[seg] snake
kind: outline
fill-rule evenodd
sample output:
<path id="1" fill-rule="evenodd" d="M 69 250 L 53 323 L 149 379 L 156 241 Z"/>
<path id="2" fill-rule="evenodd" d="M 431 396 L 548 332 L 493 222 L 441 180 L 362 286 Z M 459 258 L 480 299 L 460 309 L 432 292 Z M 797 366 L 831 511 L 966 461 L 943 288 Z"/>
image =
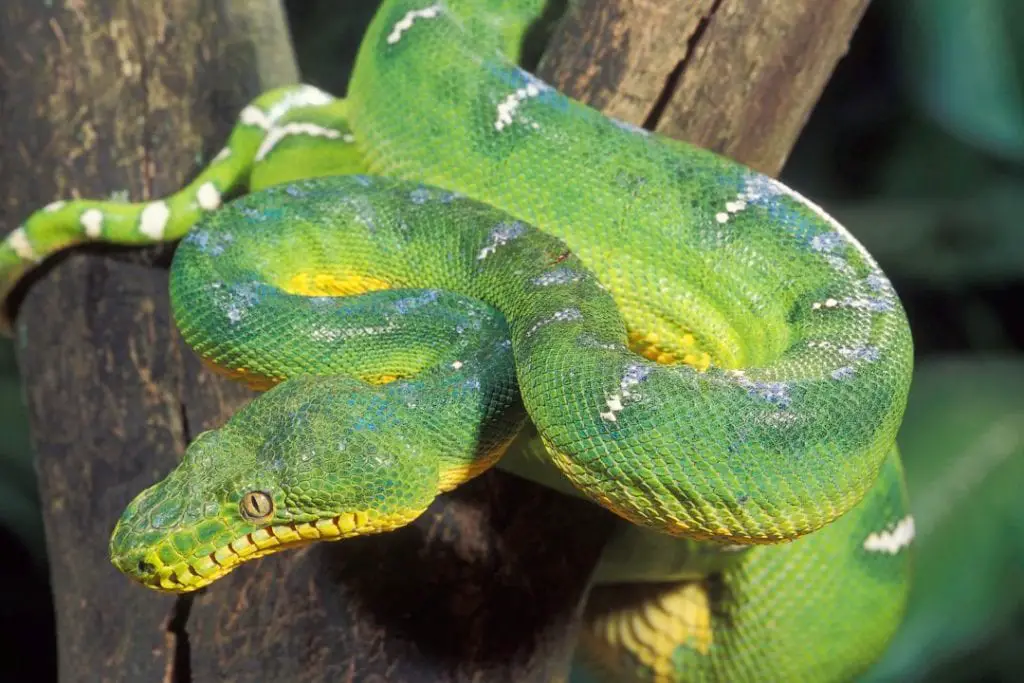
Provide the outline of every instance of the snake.
<path id="1" fill-rule="evenodd" d="M 0 244 L 0 296 L 53 252 L 87 241 L 139 244 L 180 240 L 171 265 L 169 296 L 181 337 L 207 365 L 262 392 L 221 427 L 197 435 L 174 470 L 131 500 L 110 536 L 110 559 L 125 575 L 158 592 L 184 593 L 209 585 L 241 564 L 291 547 L 395 530 L 415 520 L 440 496 L 496 466 L 589 501 L 613 513 L 617 526 L 595 573 L 575 659 L 580 671 L 613 681 L 847 681 L 878 659 L 901 620 L 909 584 L 913 527 L 896 440 L 913 371 L 913 344 L 905 312 L 892 284 L 867 250 L 822 208 L 781 182 L 711 152 L 604 115 L 565 95 L 519 66 L 524 36 L 546 11 L 543 0 L 383 0 L 361 43 L 347 93 L 339 98 L 307 84 L 262 93 L 242 110 L 224 148 L 180 192 L 143 203 L 96 200 L 55 201 L 32 214 Z"/>

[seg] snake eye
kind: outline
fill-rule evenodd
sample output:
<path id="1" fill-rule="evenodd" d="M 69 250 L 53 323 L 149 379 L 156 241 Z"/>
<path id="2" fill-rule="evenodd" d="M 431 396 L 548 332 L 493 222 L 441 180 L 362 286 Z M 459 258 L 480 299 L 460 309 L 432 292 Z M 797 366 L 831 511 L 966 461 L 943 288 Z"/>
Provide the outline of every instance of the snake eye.
<path id="1" fill-rule="evenodd" d="M 240 514 L 247 520 L 257 524 L 265 522 L 273 515 L 274 509 L 274 505 L 272 499 L 269 494 L 263 491 L 252 491 L 244 494 L 240 502 Z"/>

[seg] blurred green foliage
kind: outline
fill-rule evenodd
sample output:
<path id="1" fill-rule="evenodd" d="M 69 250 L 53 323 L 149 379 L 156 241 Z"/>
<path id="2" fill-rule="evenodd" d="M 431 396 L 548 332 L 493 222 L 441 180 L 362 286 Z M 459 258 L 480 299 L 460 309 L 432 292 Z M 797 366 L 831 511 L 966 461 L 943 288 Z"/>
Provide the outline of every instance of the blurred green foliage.
<path id="1" fill-rule="evenodd" d="M 895 279 L 907 281 L 901 289 L 905 297 L 942 293 L 993 294 L 992 290 L 1018 290 L 1024 277 L 1024 231 L 1018 229 L 1024 211 L 1024 4 L 1017 0 L 875 0 L 799 142 L 783 175 L 788 182 L 821 201 L 873 252 Z M 993 343 L 995 339 L 978 339 L 974 324 L 967 326 L 973 347 Z M 926 332 L 917 338 L 929 350 L 933 341 Z M 950 311 L 951 315 L 977 316 L 977 311 Z M 1019 327 L 1013 340 L 1017 349 L 1023 347 Z M 918 324 L 929 321 L 916 310 Z M 943 348 L 969 350 L 960 344 Z"/>
<path id="2" fill-rule="evenodd" d="M 907 615 L 885 658 L 877 665 L 865 682 L 1021 680 L 1018 672 L 1024 670 L 1024 651 L 1019 647 L 1024 603 L 1024 504 L 1020 503 L 1024 471 L 1024 363 L 1019 356 L 966 355 L 932 358 L 919 365 L 900 437 L 917 534 L 914 547 L 915 575 Z"/>
<path id="3" fill-rule="evenodd" d="M 1024 22 L 1024 4 L 1010 0 L 910 0 L 903 3 L 893 3 L 894 11 L 901 12 L 900 21 L 904 82 L 908 91 L 924 111 L 951 135 L 988 154 L 1016 163 L 1024 162 Z"/>
<path id="4" fill-rule="evenodd" d="M 867 681 L 1007 681 L 1024 679 L 1024 533 L 1024 429 L 1024 211 L 1024 4 L 1018 0 L 875 0 L 784 170 L 783 179 L 829 208 L 875 254 L 902 294 L 914 332 L 919 363 L 901 441 L 919 533 L 915 588 L 903 630 Z M 20 546 L 22 576 L 3 577 L 34 584 L 45 581 L 43 533 L 35 491 L 27 419 L 9 343 L 0 348 L 0 532 Z M 344 90 L 359 41 L 377 2 L 338 3 L 331 0 L 285 0 L 304 79 L 341 94 Z M 5 617 L 50 611 L 36 592 L 31 607 L 19 591 L 5 591 L 0 602 Z M 52 621 L 43 618 L 28 637 L 51 638 Z"/>

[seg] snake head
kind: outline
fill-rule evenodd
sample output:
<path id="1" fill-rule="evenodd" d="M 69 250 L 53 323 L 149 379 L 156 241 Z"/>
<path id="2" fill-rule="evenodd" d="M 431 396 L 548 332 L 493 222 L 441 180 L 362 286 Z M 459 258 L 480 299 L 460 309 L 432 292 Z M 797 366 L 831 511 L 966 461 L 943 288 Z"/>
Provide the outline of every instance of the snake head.
<path id="1" fill-rule="evenodd" d="M 394 529 L 409 523 L 425 510 L 439 490 L 436 462 L 424 457 L 408 440 L 409 428 L 396 429 L 376 407 L 387 404 L 372 392 L 355 392 L 337 382 L 354 381 L 343 378 L 298 378 L 284 383 L 254 400 L 220 429 L 202 433 L 191 443 L 179 465 L 163 480 L 143 491 L 128 505 L 113 532 L 110 544 L 111 561 L 121 572 L 153 589 L 170 592 L 188 592 L 208 585 L 248 560 L 317 540 L 335 540 Z"/>

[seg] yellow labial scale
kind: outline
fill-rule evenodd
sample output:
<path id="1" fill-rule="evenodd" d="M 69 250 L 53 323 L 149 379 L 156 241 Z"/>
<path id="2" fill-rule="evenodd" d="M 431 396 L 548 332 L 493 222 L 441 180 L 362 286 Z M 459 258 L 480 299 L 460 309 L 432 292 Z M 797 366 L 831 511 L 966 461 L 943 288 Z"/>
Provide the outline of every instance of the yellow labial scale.
<path id="1" fill-rule="evenodd" d="M 283 543 L 290 543 L 301 540 L 301 537 L 293 527 L 285 525 L 276 525 L 270 528 L 274 535 Z"/>
<path id="2" fill-rule="evenodd" d="M 296 530 L 301 538 L 304 540 L 315 540 L 320 538 L 320 533 L 312 523 L 300 523 L 295 525 Z"/>
<path id="3" fill-rule="evenodd" d="M 378 514 L 372 511 L 358 511 L 312 522 L 281 525 L 255 530 L 206 555 L 187 563 L 181 562 L 169 567 L 154 554 L 151 559 L 159 569 L 153 582 L 164 590 L 178 592 L 197 589 L 209 585 L 243 562 L 318 540 L 335 541 L 362 535 L 391 531 L 405 526 L 421 514 L 423 510 L 410 509 L 396 513 Z"/>
<path id="4" fill-rule="evenodd" d="M 357 273 L 326 273 L 315 271 L 301 271 L 289 277 L 285 282 L 280 285 L 283 290 L 291 294 L 306 296 L 343 296 L 363 294 L 372 291 L 391 289 L 394 285 L 388 281 Z"/>
<path id="5" fill-rule="evenodd" d="M 374 515 L 369 517 L 362 527 L 357 527 L 356 531 L 356 535 L 368 533 L 381 533 L 395 530 L 405 526 L 422 514 L 422 510 L 416 511 L 410 510 L 408 511 L 384 515 Z"/>
<path id="6" fill-rule="evenodd" d="M 266 529 L 259 529 L 251 534 L 251 538 L 258 549 L 262 550 L 266 548 L 278 545 L 280 541 L 269 533 Z"/>
<path id="7" fill-rule="evenodd" d="M 244 558 L 255 553 L 259 549 L 246 537 L 241 537 L 230 544 L 231 549 L 234 550 L 239 557 Z"/>
<path id="8" fill-rule="evenodd" d="M 236 557 L 234 552 L 227 546 L 218 549 L 213 553 L 213 557 L 216 563 L 223 567 L 224 566 L 229 566 L 233 563 L 233 559 Z"/>
<path id="9" fill-rule="evenodd" d="M 331 519 L 324 519 L 322 520 L 318 520 L 315 524 L 317 530 L 324 536 L 330 537 L 333 536 L 339 536 L 341 532 L 335 522 Z"/>
<path id="10" fill-rule="evenodd" d="M 196 573 L 205 578 L 208 578 L 214 576 L 222 570 L 208 555 L 200 558 L 192 564 L 192 568 Z"/>
<path id="11" fill-rule="evenodd" d="M 341 534 L 350 534 L 355 530 L 357 525 L 353 516 L 346 514 L 337 516 L 336 520 L 336 524 Z"/>

